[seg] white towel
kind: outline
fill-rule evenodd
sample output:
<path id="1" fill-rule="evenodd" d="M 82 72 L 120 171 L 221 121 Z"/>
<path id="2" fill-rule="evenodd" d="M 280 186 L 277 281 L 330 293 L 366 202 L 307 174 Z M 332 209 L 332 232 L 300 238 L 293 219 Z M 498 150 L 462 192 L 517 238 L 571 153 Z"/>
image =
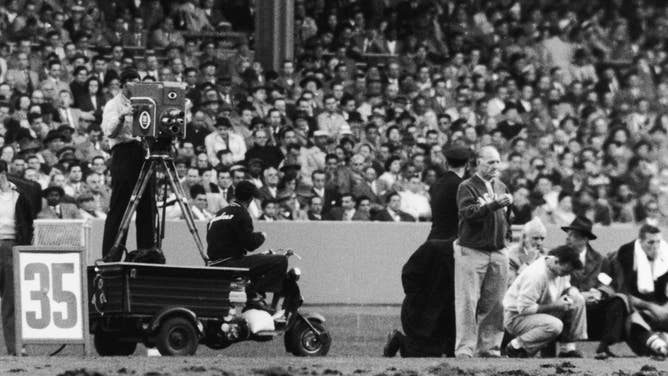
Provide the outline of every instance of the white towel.
<path id="1" fill-rule="evenodd" d="M 659 277 L 668 272 L 668 244 L 662 239 L 656 257 L 651 263 L 642 249 L 639 238 L 634 242 L 634 269 L 637 274 L 637 286 L 639 293 L 646 294 L 654 292 L 654 281 Z"/>

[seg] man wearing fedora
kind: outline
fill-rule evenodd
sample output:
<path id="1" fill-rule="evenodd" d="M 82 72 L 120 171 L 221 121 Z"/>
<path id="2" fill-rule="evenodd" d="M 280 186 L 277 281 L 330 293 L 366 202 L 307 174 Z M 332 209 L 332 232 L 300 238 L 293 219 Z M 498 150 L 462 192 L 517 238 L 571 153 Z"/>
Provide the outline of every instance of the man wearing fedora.
<path id="1" fill-rule="evenodd" d="M 597 236 L 592 232 L 593 222 L 584 216 L 577 216 L 569 225 L 561 228 L 567 233 L 566 243 L 578 251 L 583 268 L 572 273 L 571 278 L 571 285 L 579 289 L 585 300 L 587 308 L 587 312 L 588 332 L 591 339 L 599 338 L 603 330 L 604 304 L 604 300 L 601 292 L 596 288 L 598 284 L 598 276 L 601 271 L 603 262 L 603 258 L 601 254 L 592 248 L 588 241 L 596 240 Z"/>

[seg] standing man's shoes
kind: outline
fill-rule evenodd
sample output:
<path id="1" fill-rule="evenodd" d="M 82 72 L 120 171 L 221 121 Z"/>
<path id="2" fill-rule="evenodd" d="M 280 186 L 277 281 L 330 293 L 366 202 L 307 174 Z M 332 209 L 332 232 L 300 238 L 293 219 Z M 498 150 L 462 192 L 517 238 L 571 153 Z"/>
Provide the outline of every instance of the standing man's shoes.
<path id="1" fill-rule="evenodd" d="M 390 332 L 387 337 L 387 341 L 383 349 L 383 357 L 394 357 L 399 350 L 404 336 L 402 333 L 395 329 Z"/>

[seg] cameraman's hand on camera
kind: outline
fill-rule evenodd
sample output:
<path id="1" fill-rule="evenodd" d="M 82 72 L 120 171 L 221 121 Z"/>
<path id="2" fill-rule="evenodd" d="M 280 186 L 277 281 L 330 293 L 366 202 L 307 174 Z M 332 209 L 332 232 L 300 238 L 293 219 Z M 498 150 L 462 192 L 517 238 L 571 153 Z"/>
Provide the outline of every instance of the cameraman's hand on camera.
<path id="1" fill-rule="evenodd" d="M 129 115 L 133 115 L 134 111 L 134 109 L 130 103 L 125 104 L 125 102 L 120 109 L 119 114 L 120 117 L 124 117 Z"/>

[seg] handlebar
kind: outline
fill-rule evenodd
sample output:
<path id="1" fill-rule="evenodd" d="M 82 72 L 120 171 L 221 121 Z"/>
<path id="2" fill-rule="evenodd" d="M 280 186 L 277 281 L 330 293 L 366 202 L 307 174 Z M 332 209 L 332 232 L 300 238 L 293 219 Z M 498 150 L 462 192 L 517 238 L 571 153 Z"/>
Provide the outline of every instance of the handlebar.
<path id="1" fill-rule="evenodd" d="M 280 248 L 275 250 L 271 249 L 265 252 L 267 254 L 274 255 L 276 254 L 285 256 L 288 258 L 291 256 L 295 256 L 299 261 L 303 258 L 293 250 L 291 249 L 286 249 Z"/>

